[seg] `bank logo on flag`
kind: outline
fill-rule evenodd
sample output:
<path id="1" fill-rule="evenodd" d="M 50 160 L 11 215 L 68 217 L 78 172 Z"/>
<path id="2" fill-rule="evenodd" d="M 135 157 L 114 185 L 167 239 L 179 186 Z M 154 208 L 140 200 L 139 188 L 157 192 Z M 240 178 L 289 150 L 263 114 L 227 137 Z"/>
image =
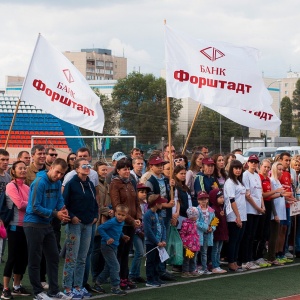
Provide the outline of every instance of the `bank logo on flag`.
<path id="1" fill-rule="evenodd" d="M 68 82 L 70 83 L 74 82 L 73 76 L 72 75 L 69 69 L 64 69 L 63 72 Z"/>
<path id="2" fill-rule="evenodd" d="M 20 96 L 20 100 L 27 102 L 71 124 L 96 132 L 102 133 L 104 124 L 104 114 L 99 97 L 90 87 L 86 79 L 76 67 L 59 51 L 52 46 L 43 36 L 39 34 L 37 41 L 23 86 L 22 91 Z M 50 59 L 45 60 L 46 56 Z"/>
<path id="3" fill-rule="evenodd" d="M 219 50 L 213 47 L 208 47 L 199 51 L 205 56 L 212 61 L 214 61 L 225 56 L 226 55 Z"/>

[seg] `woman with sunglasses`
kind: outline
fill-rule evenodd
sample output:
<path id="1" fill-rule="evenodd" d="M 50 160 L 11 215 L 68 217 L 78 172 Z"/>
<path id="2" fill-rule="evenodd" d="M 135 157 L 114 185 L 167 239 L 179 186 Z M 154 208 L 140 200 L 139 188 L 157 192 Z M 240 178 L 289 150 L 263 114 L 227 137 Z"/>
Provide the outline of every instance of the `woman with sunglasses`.
<path id="1" fill-rule="evenodd" d="M 76 159 L 76 153 L 72 152 L 68 154 L 67 159 L 68 168 L 66 172 L 67 173 L 73 170 L 74 170 L 74 163 Z"/>
<path id="2" fill-rule="evenodd" d="M 91 166 L 85 158 L 80 158 L 74 161 L 74 168 L 77 174 L 67 183 L 62 194 L 65 200 L 65 205 L 68 211 L 71 220 L 68 226 L 66 241 L 66 247 L 65 262 L 63 272 L 63 281 L 64 291 L 67 296 L 72 296 L 73 299 L 78 299 L 92 297 L 83 286 L 83 281 L 86 259 L 90 245 L 92 234 L 92 227 L 98 218 L 98 205 L 96 199 L 96 191 L 94 186 L 89 177 Z"/>
<path id="3" fill-rule="evenodd" d="M 188 166 L 188 160 L 186 156 L 186 155 L 181 154 L 177 154 L 174 159 L 174 166 L 181 165 L 185 167 L 187 170 Z"/>
<path id="4" fill-rule="evenodd" d="M 238 256 L 240 244 L 243 236 L 246 224 L 247 219 L 246 208 L 246 198 L 245 200 L 246 189 L 243 184 L 242 177 L 242 170 L 243 166 L 241 162 L 237 160 L 233 160 L 230 165 L 228 177 L 224 185 L 224 197 L 226 210 L 226 214 L 228 229 L 229 238 L 228 243 L 228 263 L 229 271 L 238 272 L 244 271 L 237 263 Z"/>
<path id="5" fill-rule="evenodd" d="M 66 174 L 72 171 L 73 169 L 74 171 L 74 163 L 76 159 L 76 153 L 72 152 L 68 154 L 67 158 L 67 162 L 68 166 L 67 170 L 61 180 L 61 182 L 63 182 Z"/>
<path id="6" fill-rule="evenodd" d="M 201 152 L 197 151 L 193 153 L 191 158 L 190 167 L 186 174 L 186 184 L 189 189 L 191 193 L 192 197 L 194 197 L 194 183 L 195 177 L 198 173 L 202 171 L 202 161 L 204 158 L 204 154 Z"/>
<path id="7" fill-rule="evenodd" d="M 12 181 L 6 185 L 6 200 L 8 207 L 13 208 L 13 218 L 10 222 L 7 229 L 8 245 L 8 257 L 4 268 L 3 281 L 4 289 L 1 298 L 4 299 L 12 299 L 12 295 L 18 295 L 27 296 L 31 294 L 21 285 L 21 280 L 26 270 L 28 259 L 26 238 L 23 227 L 23 221 L 27 205 L 28 204 L 29 188 L 24 182 L 26 177 L 27 169 L 25 163 L 21 161 L 13 163 L 10 173 L 11 173 Z M 9 283 L 13 271 L 14 273 L 14 284 L 12 292 L 9 288 Z"/>

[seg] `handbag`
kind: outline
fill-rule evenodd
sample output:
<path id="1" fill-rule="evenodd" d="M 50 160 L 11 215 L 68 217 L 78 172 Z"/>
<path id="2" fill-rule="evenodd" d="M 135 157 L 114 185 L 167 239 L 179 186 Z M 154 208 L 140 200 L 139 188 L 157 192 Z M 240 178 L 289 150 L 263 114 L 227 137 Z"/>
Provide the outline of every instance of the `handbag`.
<path id="1" fill-rule="evenodd" d="M 180 236 L 176 227 L 174 226 L 170 226 L 170 230 L 166 249 L 169 255 L 168 263 L 172 265 L 182 265 L 183 261 L 183 244 Z"/>

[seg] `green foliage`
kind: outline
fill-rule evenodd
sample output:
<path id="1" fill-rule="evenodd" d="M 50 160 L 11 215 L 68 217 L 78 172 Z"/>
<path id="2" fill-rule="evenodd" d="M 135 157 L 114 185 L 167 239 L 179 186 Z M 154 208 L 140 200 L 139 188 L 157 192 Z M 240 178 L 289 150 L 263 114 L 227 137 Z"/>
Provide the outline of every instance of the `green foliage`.
<path id="1" fill-rule="evenodd" d="M 282 97 L 280 108 L 281 113 L 280 115 L 282 123 L 280 129 L 280 135 L 283 137 L 287 137 L 291 136 L 292 128 L 292 117 L 293 119 L 292 110 L 292 103 L 289 97 L 284 97 L 283 99 Z"/>
<path id="2" fill-rule="evenodd" d="M 99 90 L 94 90 L 95 94 L 100 98 L 99 100 L 104 112 L 105 120 L 103 131 L 103 135 L 113 135 L 117 134 L 118 117 L 112 107 L 112 102 L 106 95 L 100 94 Z M 82 128 L 80 128 L 81 134 L 86 136 L 91 135 L 93 135 L 93 132 L 89 130 Z M 96 135 L 100 135 L 97 132 Z"/>
<path id="3" fill-rule="evenodd" d="M 136 135 L 138 143 L 147 144 L 155 144 L 159 143 L 162 137 L 167 138 L 167 116 L 166 93 L 166 83 L 164 79 L 160 78 L 156 79 L 152 74 L 142 74 L 134 72 L 123 79 L 120 79 L 114 88 L 112 95 L 112 107 L 115 113 L 119 115 L 119 129 L 126 130 L 129 135 Z M 177 129 L 177 120 L 179 116 L 179 112 L 182 107 L 181 100 L 174 99 L 170 99 L 171 115 L 171 125 L 172 136 L 174 139 Z"/>
<path id="4" fill-rule="evenodd" d="M 293 128 L 294 136 L 300 137 L 300 79 L 298 79 L 298 80 L 296 83 L 296 87 L 293 93 L 292 103 L 293 105 L 293 110 L 296 111 L 293 116 Z"/>
<path id="5" fill-rule="evenodd" d="M 191 149 L 193 146 L 200 145 L 204 145 L 208 147 L 210 151 L 219 152 L 220 148 L 220 139 L 221 141 L 221 149 L 224 154 L 230 152 L 230 138 L 234 136 L 239 137 L 248 137 L 249 131 L 247 127 L 238 124 L 228 119 L 216 112 L 206 107 L 203 107 L 196 122 L 189 141 L 187 149 Z M 220 134 L 220 127 L 221 129 L 221 137 Z"/>

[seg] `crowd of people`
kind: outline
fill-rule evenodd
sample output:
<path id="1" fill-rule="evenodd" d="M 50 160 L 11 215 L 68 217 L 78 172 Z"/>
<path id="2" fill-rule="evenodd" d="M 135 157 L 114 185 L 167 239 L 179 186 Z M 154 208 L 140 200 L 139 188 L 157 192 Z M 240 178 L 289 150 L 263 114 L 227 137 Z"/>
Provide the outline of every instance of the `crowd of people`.
<path id="1" fill-rule="evenodd" d="M 176 152 L 174 146 L 166 144 L 163 150 L 154 150 L 146 161 L 140 149 L 134 147 L 129 155 L 119 152 L 114 153 L 112 157 L 113 170 L 108 173 L 109 165 L 103 161 L 98 161 L 93 165 L 89 148 L 82 148 L 68 154 L 67 159 L 59 158 L 56 149 L 35 144 L 30 153 L 21 150 L 16 161 L 8 169 L 9 153 L 0 148 L 0 195 L 4 200 L 8 210 L 0 215 L 0 228 L 5 226 L 7 237 L 0 232 L 0 254 L 7 250 L 7 260 L 4 267 L 2 299 L 10 300 L 16 295 L 27 296 L 31 295 L 22 284 L 22 280 L 27 271 L 35 299 L 40 300 L 61 299 L 65 300 L 89 298 L 94 293 L 105 293 L 104 284 L 110 281 L 112 295 L 126 295 L 126 290 L 133 289 L 142 283 L 149 287 L 158 287 L 169 281 L 175 281 L 178 274 L 185 279 L 205 275 L 238 272 L 271 266 L 281 266 L 294 260 L 289 250 L 293 245 L 297 257 L 300 257 L 300 220 L 294 224 L 290 216 L 290 205 L 297 201 L 296 194 L 299 185 L 300 157 L 292 157 L 285 151 L 272 160 L 265 159 L 260 161 L 256 155 L 251 155 L 245 163 L 239 149 L 225 155 L 219 153 L 211 156 L 206 146 L 194 147 L 190 161 L 185 155 Z M 167 265 L 166 261 L 161 262 L 158 250 L 169 245 L 169 237 L 175 233 L 182 246 L 181 263 Z M 59 273 L 60 256 L 64 259 L 60 292 Z M 146 256 L 145 279 L 142 272 L 144 255 Z M 297 236 L 294 243 L 292 231 Z M 92 284 L 88 284 L 90 274 Z"/>

